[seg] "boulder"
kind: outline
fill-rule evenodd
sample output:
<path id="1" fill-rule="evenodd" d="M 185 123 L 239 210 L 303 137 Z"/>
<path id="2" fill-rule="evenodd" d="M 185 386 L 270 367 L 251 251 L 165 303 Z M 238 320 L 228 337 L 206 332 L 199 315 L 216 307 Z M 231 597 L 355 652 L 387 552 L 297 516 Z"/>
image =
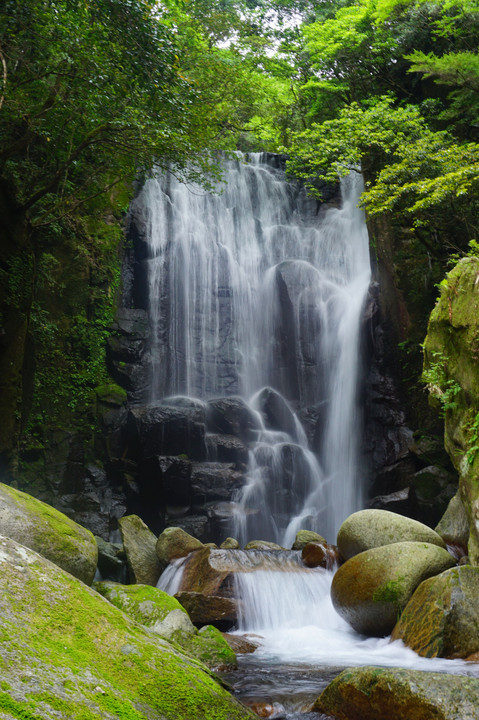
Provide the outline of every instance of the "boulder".
<path id="1" fill-rule="evenodd" d="M 260 540 L 250 540 L 244 547 L 245 550 L 252 550 L 269 551 L 284 550 L 286 549 L 276 543 L 270 541 Z"/>
<path id="2" fill-rule="evenodd" d="M 294 542 L 292 546 L 292 550 L 301 550 L 309 543 L 315 543 L 326 544 L 327 542 L 324 537 L 313 531 L 307 530 L 299 530 L 297 534 Z"/>
<path id="3" fill-rule="evenodd" d="M 137 406 L 130 409 L 126 428 L 127 438 L 131 453 L 144 458 L 148 457 L 174 455 L 183 455 L 193 460 L 202 460 L 206 459 L 204 412 L 197 409 L 192 409 L 163 406 Z"/>
<path id="4" fill-rule="evenodd" d="M 467 257 L 460 260 L 441 284 L 440 298 L 430 316 L 424 347 L 424 375 L 427 379 L 431 403 L 444 411 L 444 446 L 459 476 L 459 492 L 465 509 L 469 527 L 468 554 L 474 566 L 479 564 L 479 525 L 477 521 L 479 508 L 479 486 L 477 482 L 479 471 L 478 432 L 479 404 L 479 374 L 476 352 L 479 324 L 477 279 L 479 271 L 479 257 Z"/>
<path id="5" fill-rule="evenodd" d="M 191 552 L 202 549 L 205 545 L 179 527 L 167 527 L 161 534 L 156 542 L 156 552 L 161 568 L 162 572 L 170 562 L 174 559 L 185 557 Z"/>
<path id="6" fill-rule="evenodd" d="M 339 564 L 339 557 L 336 547 L 328 544 L 329 543 L 309 542 L 302 548 L 301 557 L 303 562 L 308 568 L 321 567 L 332 570 L 335 566 Z"/>
<path id="7" fill-rule="evenodd" d="M 236 470 L 233 463 L 193 463 L 191 473 L 191 493 L 193 505 L 202 505 L 214 501 L 231 501 L 236 493 L 245 483 L 245 477 L 243 473 Z"/>
<path id="8" fill-rule="evenodd" d="M 408 517 L 417 516 L 418 512 L 418 503 L 414 491 L 411 487 L 407 487 L 392 493 L 382 495 L 378 495 L 372 498 L 367 504 L 368 509 L 376 509 L 385 510 Z"/>
<path id="9" fill-rule="evenodd" d="M 207 417 L 207 427 L 210 432 L 224 434 L 233 435 L 241 439 L 246 442 L 256 439 L 261 428 L 261 424 L 257 414 L 253 411 L 241 397 L 227 397 L 214 399 L 208 402 Z"/>
<path id="10" fill-rule="evenodd" d="M 250 634 L 240 635 L 225 633 L 223 633 L 223 636 L 226 640 L 233 651 L 237 654 L 250 654 L 256 651 L 256 650 L 260 645 L 260 640 L 259 636 L 253 636 Z"/>
<path id="11" fill-rule="evenodd" d="M 241 548 L 239 543 L 236 539 L 229 537 L 228 537 L 221 543 L 220 548 L 225 549 L 237 549 Z"/>
<path id="12" fill-rule="evenodd" d="M 155 633 L 168 640 L 177 643 L 189 655 L 199 660 L 212 669 L 222 669 L 236 667 L 236 657 L 219 631 L 214 628 L 204 628 L 203 632 L 199 633 L 191 621 L 185 609 L 176 599 L 159 589 L 144 585 L 121 585 L 114 583 L 100 582 L 95 584 L 95 589 L 113 604 L 137 622 L 149 628 Z"/>
<path id="13" fill-rule="evenodd" d="M 452 568 L 421 583 L 410 599 L 392 633 L 392 640 L 400 639 L 420 655 L 428 657 L 465 658 L 479 651 L 479 636 L 477 630 L 479 626 L 479 568 L 470 566 L 461 566 Z"/>
<path id="14" fill-rule="evenodd" d="M 2 710 L 5 717 L 53 720 L 53 718 L 100 718 L 110 720 L 121 718 L 179 720 L 213 717 L 217 720 L 253 720 L 254 716 L 219 684 L 205 666 L 192 659 L 165 640 L 140 625 L 81 582 L 29 549 L 6 538 L 0 538 L 0 635 L 2 639 Z"/>
<path id="15" fill-rule="evenodd" d="M 479 679 L 468 677 L 395 668 L 366 667 L 347 668 L 329 684 L 314 704 L 312 710 L 332 716 L 338 720 L 409 720 L 476 720 L 479 703 Z"/>
<path id="16" fill-rule="evenodd" d="M 229 550 L 216 550 L 206 547 L 189 555 L 185 563 L 180 587 L 180 591 L 201 593 L 205 595 L 218 595 L 224 597 L 231 597 L 233 592 L 232 566 L 228 556 Z"/>
<path id="17" fill-rule="evenodd" d="M 370 549 L 347 560 L 337 571 L 332 581 L 331 594 L 333 604 L 338 613 L 359 633 L 375 636 L 385 636 L 391 632 L 397 620 L 416 588 L 423 580 L 440 573 L 454 565 L 454 560 L 447 551 L 433 544 L 406 541 Z"/>
<path id="18" fill-rule="evenodd" d="M 465 508 L 458 492 L 450 501 L 448 506 L 443 516 L 436 527 L 435 530 L 443 539 L 447 544 L 462 548 L 466 553 L 469 536 L 469 526 Z"/>
<path id="19" fill-rule="evenodd" d="M 357 512 L 348 517 L 340 527 L 337 538 L 338 550 L 343 558 L 348 559 L 359 553 L 373 548 L 404 541 L 422 542 L 433 544 L 445 549 L 445 544 L 441 537 L 433 530 L 427 526 L 415 520 L 388 511 L 376 509 L 370 509 Z"/>
<path id="20" fill-rule="evenodd" d="M 95 539 L 98 547 L 98 569 L 102 580 L 108 580 L 123 583 L 127 581 L 128 572 L 126 562 L 126 556 L 124 548 L 121 543 L 111 543 L 104 540 L 96 535 Z"/>
<path id="21" fill-rule="evenodd" d="M 179 591 L 175 596 L 179 603 L 185 608 L 193 623 L 197 626 L 212 625 L 221 630 L 225 631 L 230 629 L 236 625 L 238 617 L 237 605 L 236 601 L 231 598 L 207 595 L 197 592 L 191 592 Z"/>
<path id="22" fill-rule="evenodd" d="M 126 555 L 130 578 L 133 583 L 144 584 L 156 586 L 162 570 L 156 551 L 157 538 L 137 515 L 131 515 L 122 517 L 118 522 Z"/>
<path id="23" fill-rule="evenodd" d="M 236 468 L 246 468 L 248 464 L 249 454 L 247 448 L 241 440 L 231 435 L 223 434 L 207 434 L 206 440 L 207 459 L 212 462 L 225 463 L 232 463 Z"/>
<path id="24" fill-rule="evenodd" d="M 265 387 L 254 397 L 254 404 L 264 417 L 266 427 L 273 430 L 285 432 L 294 440 L 299 440 L 298 433 L 298 423 L 295 418 L 294 414 L 287 402 L 279 392 L 269 387 Z"/>
<path id="25" fill-rule="evenodd" d="M 90 531 L 79 525 L 57 510 L 33 497 L 6 485 L 0 483 L 0 533 L 30 548 L 89 585 L 93 580 L 97 565 L 98 551 L 94 536 Z"/>

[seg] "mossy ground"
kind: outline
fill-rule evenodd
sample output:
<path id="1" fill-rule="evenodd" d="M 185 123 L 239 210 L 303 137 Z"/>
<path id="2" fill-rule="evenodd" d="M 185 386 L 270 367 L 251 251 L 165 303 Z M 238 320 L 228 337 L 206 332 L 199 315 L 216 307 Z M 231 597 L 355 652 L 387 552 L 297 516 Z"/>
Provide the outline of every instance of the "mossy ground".
<path id="1" fill-rule="evenodd" d="M 175 650 L 165 641 L 131 621 L 120 611 L 83 584 L 33 553 L 2 537 L 0 541 L 0 581 L 3 587 L 0 596 L 0 667 L 3 681 L 11 686 L 6 696 L 12 700 L 7 711 L 14 717 L 24 720 L 40 718 L 71 718 L 75 720 L 93 720 L 99 718 L 182 720 L 205 718 L 209 720 L 242 720 L 252 716 L 222 688 L 201 664 Z"/>

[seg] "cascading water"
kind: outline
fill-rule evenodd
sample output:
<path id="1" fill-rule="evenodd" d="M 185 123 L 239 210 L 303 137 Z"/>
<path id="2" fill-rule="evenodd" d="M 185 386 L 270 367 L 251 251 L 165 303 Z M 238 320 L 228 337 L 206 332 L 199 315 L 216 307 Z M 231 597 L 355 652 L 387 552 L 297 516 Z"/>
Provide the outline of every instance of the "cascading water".
<path id="1" fill-rule="evenodd" d="M 361 315 L 370 278 L 367 231 L 357 201 L 362 187 L 357 172 L 343 182 L 341 207 L 319 208 L 300 188 L 287 182 L 278 158 L 258 154 L 225 162 L 223 191 L 214 195 L 178 182 L 171 174 L 147 182 L 137 202 L 143 203 L 148 218 L 150 315 L 153 328 L 151 402 L 176 394 L 202 398 L 237 395 L 257 401 L 263 387 L 273 388 L 292 419 L 276 428 L 259 418 L 258 442 L 250 446 L 250 469 L 247 482 L 237 501 L 233 532 L 242 543 L 254 536 L 289 544 L 299 527 L 314 529 L 333 540 L 338 526 L 346 516 L 361 506 L 361 486 L 358 465 L 358 420 L 357 389 Z M 309 447 L 304 430 L 283 398 L 300 413 L 315 418 L 309 429 Z"/>

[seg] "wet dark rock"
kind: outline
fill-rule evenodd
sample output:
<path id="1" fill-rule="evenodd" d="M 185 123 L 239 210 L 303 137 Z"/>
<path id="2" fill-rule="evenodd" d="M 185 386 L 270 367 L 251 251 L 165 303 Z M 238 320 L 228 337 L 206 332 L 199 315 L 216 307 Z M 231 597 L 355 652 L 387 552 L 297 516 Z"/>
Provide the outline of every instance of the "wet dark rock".
<path id="1" fill-rule="evenodd" d="M 178 517 L 167 517 L 166 521 L 167 527 L 176 526 L 180 527 L 188 533 L 199 540 L 204 543 L 208 541 L 212 538 L 212 533 L 210 519 L 206 516 L 206 510 L 204 514 L 190 514 Z"/>
<path id="2" fill-rule="evenodd" d="M 236 470 L 234 463 L 193 463 L 191 467 L 191 494 L 193 505 L 202 505 L 214 501 L 230 501 L 236 493 L 245 483 L 245 478 L 244 474 Z"/>
<path id="3" fill-rule="evenodd" d="M 248 450 L 241 440 L 231 435 L 221 434 L 211 434 L 207 433 L 205 440 L 208 460 L 212 462 L 227 463 L 233 463 L 237 469 L 245 469 L 248 463 Z"/>
<path id="4" fill-rule="evenodd" d="M 449 502 L 455 494 L 457 490 L 457 480 L 455 475 L 442 468 L 431 465 L 422 469 L 413 475 L 411 479 L 411 484 L 413 488 L 417 499 L 419 511 L 423 520 L 432 526 L 436 525 L 446 510 Z"/>
<path id="5" fill-rule="evenodd" d="M 327 543 L 309 542 L 302 548 L 301 557 L 304 564 L 309 568 L 320 567 L 331 570 L 337 565 L 339 564 L 340 557 L 336 547 Z"/>
<path id="6" fill-rule="evenodd" d="M 123 388 L 127 391 L 131 401 L 137 402 L 146 397 L 149 382 L 150 364 L 151 360 L 148 353 L 149 330 L 148 316 L 145 310 L 138 309 L 120 308 L 117 313 L 116 319 L 112 328 L 113 332 L 107 344 L 107 365 L 112 378 Z"/>
<path id="7" fill-rule="evenodd" d="M 256 438 L 260 429 L 260 420 L 242 398 L 238 397 L 216 398 L 208 402 L 207 419 L 207 424 L 208 432 L 233 435 L 245 442 L 247 442 Z"/>
<path id="8" fill-rule="evenodd" d="M 106 542 L 103 538 L 96 536 L 95 538 L 98 548 L 98 569 L 102 580 L 107 580 L 122 583 L 128 582 L 128 574 L 125 551 L 123 545 L 119 543 Z"/>
<path id="9" fill-rule="evenodd" d="M 293 412 L 286 401 L 279 392 L 270 387 L 266 387 L 261 390 L 255 399 L 256 406 L 262 414 L 264 418 L 266 427 L 275 430 L 285 432 L 294 440 L 298 440 L 297 427 Z"/>
<path id="10" fill-rule="evenodd" d="M 226 640 L 233 651 L 237 654 L 249 654 L 254 652 L 260 645 L 260 639 L 257 635 L 255 638 L 252 634 L 238 635 L 226 633 L 223 633 L 223 636 Z"/>
<path id="11" fill-rule="evenodd" d="M 200 592 L 191 592 L 181 591 L 176 593 L 175 597 L 187 611 L 193 624 L 199 627 L 206 625 L 212 625 L 222 631 L 226 631 L 232 628 L 237 624 L 238 616 L 237 605 L 236 601 L 231 598 L 211 595 L 206 595 Z"/>
<path id="12" fill-rule="evenodd" d="M 321 390 L 318 386 L 318 367 L 319 360 L 317 355 L 318 339 L 321 333 L 319 315 L 317 311 L 317 290 L 320 273 L 311 265 L 303 261 L 295 260 L 287 260 L 280 263 L 275 270 L 275 279 L 280 309 L 274 346 L 275 370 L 274 384 L 284 388 L 288 399 L 297 400 L 304 396 L 316 400 L 321 397 Z M 298 337 L 301 347 L 301 360 L 295 351 Z M 303 378 L 300 387 L 299 377 Z"/>
<path id="13" fill-rule="evenodd" d="M 205 427 L 203 423 L 198 421 L 197 411 L 159 406 L 145 406 L 143 407 L 131 407 L 128 419 L 127 429 L 130 457 L 148 457 L 166 455 L 186 455 L 188 459 L 201 460 L 206 459 L 205 432 Z"/>
<path id="14" fill-rule="evenodd" d="M 381 495 L 374 497 L 367 503 L 367 507 L 371 509 L 377 509 L 389 511 L 412 518 L 416 518 L 418 514 L 418 504 L 414 491 L 411 486 L 386 495 Z"/>

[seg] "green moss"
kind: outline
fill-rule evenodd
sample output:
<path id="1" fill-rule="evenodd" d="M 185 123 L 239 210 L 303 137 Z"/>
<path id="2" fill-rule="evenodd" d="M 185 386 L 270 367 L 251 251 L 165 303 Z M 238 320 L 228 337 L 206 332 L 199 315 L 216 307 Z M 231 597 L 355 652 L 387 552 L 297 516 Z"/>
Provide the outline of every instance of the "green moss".
<path id="1" fill-rule="evenodd" d="M 373 602 L 380 602 L 391 603 L 399 607 L 400 607 L 403 599 L 405 590 L 404 587 L 405 576 L 400 576 L 395 579 L 389 581 L 376 589 L 373 595 Z M 425 545 L 426 549 L 429 546 Z"/>
<path id="2" fill-rule="evenodd" d="M 243 720 L 251 715 L 223 690 L 201 664 L 176 651 L 166 642 L 132 622 L 119 610 L 71 576 L 39 560 L 26 565 L 18 560 L 18 567 L 1 563 L 0 581 L 4 582 L 8 592 L 0 593 L 0 626 L 9 634 L 9 642 L 3 646 L 10 670 L 3 669 L 4 678 L 18 686 L 18 669 L 35 667 L 35 678 L 26 675 L 26 690 L 30 697 L 50 706 L 40 712 L 43 718 L 54 717 L 54 709 L 46 694 L 52 693 L 59 678 L 72 680 L 73 686 L 63 683 L 61 701 L 67 703 L 68 713 L 62 709 L 63 715 L 79 720 L 83 718 L 131 718 L 135 720 L 156 716 L 169 720 L 188 720 L 206 717 L 210 720 Z M 11 541 L 1 540 L 5 545 Z"/>
<path id="3" fill-rule="evenodd" d="M 223 669 L 237 666 L 237 660 L 235 654 L 221 634 L 219 630 L 213 626 L 210 625 L 202 627 L 198 634 L 189 634 L 180 630 L 175 633 L 174 640 L 190 655 L 196 658 L 212 669 Z"/>
<path id="4" fill-rule="evenodd" d="M 0 695 L 0 709 L 9 713 L 19 720 L 42 720 L 41 716 L 33 713 L 31 708 L 28 703 L 22 702 L 18 702 L 9 695 L 2 692 Z"/>
<path id="5" fill-rule="evenodd" d="M 105 403 L 115 405 L 121 405 L 125 403 L 127 399 L 127 395 L 126 391 L 115 383 L 109 383 L 95 388 L 95 393 L 98 400 Z"/>
<path id="6" fill-rule="evenodd" d="M 160 589 L 147 585 L 138 584 L 132 585 L 123 585 L 110 582 L 96 582 L 93 587 L 111 603 L 126 613 L 136 621 L 148 627 L 163 619 L 173 610 L 179 610 L 185 614 L 187 614 L 185 609 L 177 600 Z"/>

